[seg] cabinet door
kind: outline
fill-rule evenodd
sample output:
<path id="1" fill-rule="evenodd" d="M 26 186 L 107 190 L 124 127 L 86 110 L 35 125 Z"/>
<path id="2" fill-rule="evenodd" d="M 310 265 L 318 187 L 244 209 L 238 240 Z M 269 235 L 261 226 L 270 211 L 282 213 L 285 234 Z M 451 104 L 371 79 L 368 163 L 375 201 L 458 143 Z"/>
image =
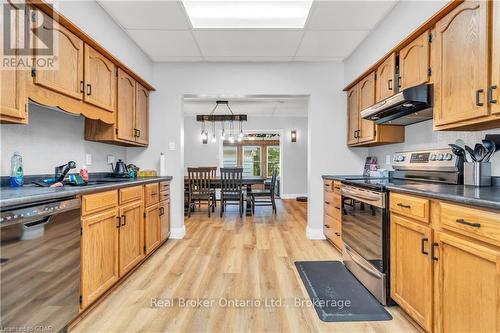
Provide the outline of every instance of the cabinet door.
<path id="1" fill-rule="evenodd" d="M 114 63 L 106 58 L 87 44 L 85 44 L 85 67 L 85 76 L 84 74 L 85 84 L 84 99 L 86 102 L 111 112 L 114 112 L 116 108 L 116 69 Z"/>
<path id="2" fill-rule="evenodd" d="M 161 202 L 160 203 L 159 213 L 160 217 L 160 230 L 161 238 L 160 236 L 161 241 L 167 239 L 170 234 L 170 200 L 166 200 Z"/>
<path id="3" fill-rule="evenodd" d="M 436 332 L 500 332 L 500 251 L 479 244 L 475 242 L 456 237 L 444 232 L 436 232 L 435 274 Z"/>
<path id="4" fill-rule="evenodd" d="M 136 82 L 132 77 L 122 70 L 118 68 L 117 99 L 117 137 L 120 139 L 130 141 L 135 141 L 135 108 Z"/>
<path id="5" fill-rule="evenodd" d="M 430 59 L 429 36 L 429 32 L 427 31 L 417 38 L 399 52 L 399 86 L 401 90 L 428 82 L 429 77 L 428 74 Z"/>
<path id="6" fill-rule="evenodd" d="M 395 65 L 396 67 L 395 55 L 393 52 L 376 70 L 376 102 L 379 102 L 393 95 L 394 91 Z"/>
<path id="7" fill-rule="evenodd" d="M 43 19 L 43 22 L 37 32 L 40 36 L 48 34 L 53 35 L 54 53 L 58 57 L 55 70 L 36 66 L 36 73 L 34 79 L 35 84 L 81 101 L 83 97 L 83 91 L 84 45 L 83 41 L 76 36 L 70 31 L 48 16 L 37 10 L 38 15 L 36 19 Z M 36 49 L 40 47 L 38 38 L 33 37 L 35 48 L 35 56 L 36 54 Z M 43 41 L 47 39 L 42 37 Z"/>
<path id="8" fill-rule="evenodd" d="M 370 74 L 359 83 L 359 107 L 360 111 L 361 111 L 375 104 L 375 74 L 374 72 Z M 359 116 L 360 131 L 358 136 L 359 138 L 359 142 L 365 142 L 370 141 L 375 139 L 375 123 L 372 121 L 363 119 Z"/>
<path id="9" fill-rule="evenodd" d="M 138 263 L 144 257 L 143 214 L 143 209 L 142 200 L 119 207 L 119 213 L 121 225 L 119 232 L 119 271 L 120 277 L 124 275 Z"/>
<path id="10" fill-rule="evenodd" d="M 430 255 L 430 247 L 432 243 L 432 232 L 431 228 L 405 218 L 393 214 L 391 217 L 390 240 L 391 252 L 390 256 L 391 264 L 391 297 L 420 325 L 428 332 L 432 332 L 432 300 L 433 290 L 432 271 L 432 261 Z"/>
<path id="11" fill-rule="evenodd" d="M 492 30 L 493 34 L 492 39 L 492 72 L 491 79 L 492 81 L 489 90 L 489 101 L 492 114 L 500 114 L 500 1 L 493 1 L 492 5 L 493 7 L 493 11 Z"/>
<path id="12" fill-rule="evenodd" d="M 93 302 L 113 285 L 119 279 L 118 259 L 119 255 L 118 252 L 119 222 L 116 208 L 104 212 L 86 217 L 82 219 L 81 258 L 81 278 L 82 308 L 86 307 Z"/>
<path id="13" fill-rule="evenodd" d="M 145 249 L 147 255 L 154 250 L 160 243 L 160 214 L 159 203 L 154 205 L 146 208 L 145 229 Z"/>
<path id="14" fill-rule="evenodd" d="M 144 144 L 148 144 L 148 138 L 149 116 L 149 91 L 137 82 L 136 85 L 136 97 L 135 120 L 136 138 L 136 142 Z"/>
<path id="15" fill-rule="evenodd" d="M 17 122 L 21 123 L 26 122 L 27 116 L 26 108 L 24 78 L 25 72 L 21 70 L 18 70 L 14 69 L 4 69 L 0 70 L 0 120 L 7 122 Z M 3 1 L 4 11 L 9 10 L 12 16 L 10 27 L 11 34 L 17 50 L 19 44 L 19 40 L 23 37 L 20 33 L 20 26 L 24 12 L 17 3 L 12 3 L 8 1 Z M 16 56 L 19 56 L 18 52 L 16 52 Z"/>
<path id="16" fill-rule="evenodd" d="M 348 133 L 347 144 L 354 144 L 358 143 L 359 115 L 359 85 L 356 85 L 348 91 L 347 95 L 348 117 Z"/>
<path id="17" fill-rule="evenodd" d="M 492 1 L 465 1 L 437 23 L 435 30 L 435 38 L 433 42 L 433 62 L 432 66 L 434 79 L 434 120 L 436 125 L 448 124 L 488 115 L 488 107 L 486 92 L 488 85 L 488 35 L 487 31 L 488 19 L 488 12 Z"/>

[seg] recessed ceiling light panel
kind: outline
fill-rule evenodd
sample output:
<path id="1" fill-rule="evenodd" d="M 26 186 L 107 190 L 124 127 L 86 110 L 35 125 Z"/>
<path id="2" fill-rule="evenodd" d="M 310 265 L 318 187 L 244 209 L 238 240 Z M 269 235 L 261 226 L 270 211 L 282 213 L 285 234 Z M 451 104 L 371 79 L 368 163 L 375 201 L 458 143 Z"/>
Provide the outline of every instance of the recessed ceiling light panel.
<path id="1" fill-rule="evenodd" d="M 304 28 L 312 4 L 312 0 L 308 1 L 302 0 L 276 0 L 272 1 L 258 0 L 249 1 L 227 0 L 218 1 L 206 0 L 182 0 L 183 4 L 194 28 Z"/>

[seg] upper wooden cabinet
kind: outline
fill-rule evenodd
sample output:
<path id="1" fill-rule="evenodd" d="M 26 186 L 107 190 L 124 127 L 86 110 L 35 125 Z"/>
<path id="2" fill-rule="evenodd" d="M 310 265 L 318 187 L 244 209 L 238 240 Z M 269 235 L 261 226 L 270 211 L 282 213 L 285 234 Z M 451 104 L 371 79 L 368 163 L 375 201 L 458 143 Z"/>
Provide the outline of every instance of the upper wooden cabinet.
<path id="1" fill-rule="evenodd" d="M 18 123 L 23 124 L 27 123 L 28 119 L 25 103 L 25 85 L 24 80 L 27 73 L 24 71 L 12 69 L 2 69 L 0 72 L 0 123 Z M 18 4 L 4 1 L 3 4 L 5 6 L 4 10 L 12 9 L 11 12 L 17 14 L 10 23 L 10 30 L 15 39 L 16 47 L 19 43 L 21 18 L 19 14 L 23 12 Z"/>
<path id="2" fill-rule="evenodd" d="M 148 144 L 148 140 L 149 134 L 148 135 L 149 121 L 149 91 L 138 83 L 136 83 L 135 108 L 135 134 L 136 142 L 143 144 Z"/>
<path id="3" fill-rule="evenodd" d="M 421 35 L 405 47 L 399 52 L 399 71 L 398 82 L 399 90 L 403 90 L 407 88 L 419 85 L 429 81 L 430 55 L 430 50 L 429 43 L 430 45 L 429 31 L 427 31 Z"/>
<path id="4" fill-rule="evenodd" d="M 371 73 L 364 79 L 359 83 L 359 100 L 360 112 L 365 109 L 375 104 L 375 73 Z M 363 119 L 359 115 L 359 132 L 358 139 L 359 143 L 371 141 L 375 139 L 375 123 L 372 121 Z"/>
<path id="5" fill-rule="evenodd" d="M 117 101 L 118 99 L 117 120 L 117 138 L 128 141 L 135 141 L 135 133 L 134 129 L 135 117 L 135 107 L 136 85 L 135 80 L 129 75 L 122 70 L 118 70 L 118 94 Z"/>
<path id="6" fill-rule="evenodd" d="M 493 11 L 492 30 L 493 34 L 492 41 L 492 61 L 491 84 L 488 90 L 488 98 L 490 105 L 492 114 L 500 114 L 500 1 L 494 1 L 492 5 L 493 7 Z"/>
<path id="7" fill-rule="evenodd" d="M 347 141 L 348 145 L 358 144 L 359 124 L 359 114 L 360 110 L 359 105 L 359 85 L 356 85 L 350 89 L 347 93 L 348 125 L 348 136 Z"/>
<path id="8" fill-rule="evenodd" d="M 435 55 L 433 60 L 435 93 L 434 109 L 435 115 L 435 126 L 449 124 L 488 115 L 488 104 L 486 100 L 486 92 L 488 88 L 488 14 L 490 5 L 490 1 L 466 1 L 437 23 L 435 30 L 435 41 L 433 48 Z"/>
<path id="9" fill-rule="evenodd" d="M 116 67 L 112 62 L 88 45 L 86 43 L 84 50 L 85 50 L 84 55 L 84 98 L 85 102 L 89 103 L 111 112 L 114 112 L 116 108 Z"/>
<path id="10" fill-rule="evenodd" d="M 396 57 L 395 53 L 393 53 L 385 59 L 383 63 L 379 66 L 376 71 L 376 79 L 375 92 L 376 102 L 379 102 L 391 96 L 395 93 L 395 85 L 394 85 L 396 65 Z"/>

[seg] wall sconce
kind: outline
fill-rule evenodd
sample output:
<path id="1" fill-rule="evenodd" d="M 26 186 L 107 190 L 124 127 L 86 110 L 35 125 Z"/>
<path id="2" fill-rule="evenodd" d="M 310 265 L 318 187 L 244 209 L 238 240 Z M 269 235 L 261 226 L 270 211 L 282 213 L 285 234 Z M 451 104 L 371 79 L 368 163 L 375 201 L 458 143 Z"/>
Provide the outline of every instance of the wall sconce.
<path id="1" fill-rule="evenodd" d="M 295 130 L 291 130 L 291 142 L 295 142 L 294 143 L 297 141 L 297 131 Z"/>

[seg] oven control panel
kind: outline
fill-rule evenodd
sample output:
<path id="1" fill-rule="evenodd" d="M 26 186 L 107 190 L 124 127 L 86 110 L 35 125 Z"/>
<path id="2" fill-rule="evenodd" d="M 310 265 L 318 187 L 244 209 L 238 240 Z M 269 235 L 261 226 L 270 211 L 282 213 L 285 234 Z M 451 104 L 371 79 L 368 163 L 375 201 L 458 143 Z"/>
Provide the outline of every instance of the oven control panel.
<path id="1" fill-rule="evenodd" d="M 418 170 L 424 169 L 428 171 L 440 171 L 447 170 L 452 171 L 456 169 L 457 163 L 457 157 L 452 152 L 450 148 L 445 148 L 439 149 L 418 151 L 402 152 L 398 152 L 394 155 L 392 164 L 394 169 L 399 170 Z"/>

